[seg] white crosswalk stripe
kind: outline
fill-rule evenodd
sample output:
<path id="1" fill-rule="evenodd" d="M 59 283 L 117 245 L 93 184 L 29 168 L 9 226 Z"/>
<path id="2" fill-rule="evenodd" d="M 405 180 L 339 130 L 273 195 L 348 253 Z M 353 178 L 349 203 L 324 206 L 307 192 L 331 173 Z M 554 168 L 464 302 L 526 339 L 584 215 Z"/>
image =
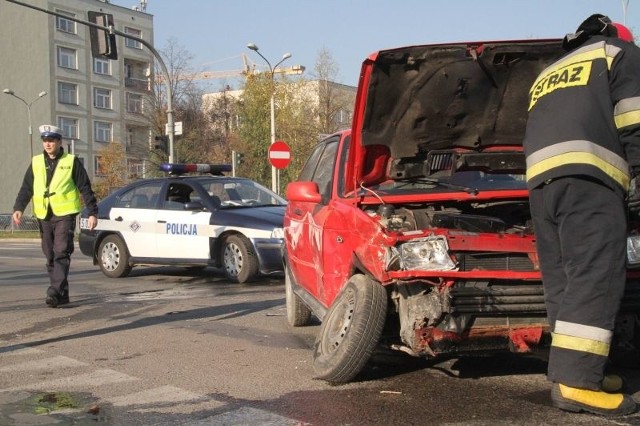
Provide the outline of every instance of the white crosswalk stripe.
<path id="1" fill-rule="evenodd" d="M 91 368 L 90 364 L 65 356 L 48 357 L 44 350 L 18 346 L 10 351 L 0 353 L 0 384 L 3 375 L 9 379 L 11 374 L 19 374 L 23 372 L 44 372 L 56 370 L 64 376 L 59 378 L 31 383 L 24 383 L 4 388 L 0 385 L 0 401 L 7 401 L 10 395 L 24 395 L 29 391 L 59 392 L 70 391 L 86 392 L 90 390 L 99 400 L 98 405 L 106 404 L 122 410 L 121 416 L 127 413 L 149 413 L 157 415 L 198 412 L 203 413 L 224 408 L 226 402 L 213 399 L 209 396 L 169 385 L 152 388 L 145 388 L 145 383 L 143 379 L 110 369 L 98 369 L 78 374 L 73 373 Z M 305 425 L 299 421 L 284 417 L 268 411 L 250 407 L 241 407 L 208 417 L 181 424 L 185 426 L 199 426 L 224 424 L 279 425 Z M 114 389 L 122 394 L 111 395 Z M 101 386 L 107 387 L 111 390 L 99 390 Z M 106 385 L 120 385 L 115 387 Z"/>
<path id="2" fill-rule="evenodd" d="M 13 365 L 0 367 L 0 372 L 25 371 L 32 371 L 57 369 L 84 366 L 86 364 L 71 358 L 63 356 L 59 356 L 55 357 L 34 361 L 29 361 Z"/>
<path id="3" fill-rule="evenodd" d="M 0 390 L 1 391 L 36 390 L 48 390 L 52 389 L 67 390 L 73 390 L 90 388 L 102 385 L 133 381 L 141 379 L 113 370 L 107 369 L 103 369 L 88 373 L 74 376 L 67 376 L 63 378 L 31 384 L 27 384 Z"/>

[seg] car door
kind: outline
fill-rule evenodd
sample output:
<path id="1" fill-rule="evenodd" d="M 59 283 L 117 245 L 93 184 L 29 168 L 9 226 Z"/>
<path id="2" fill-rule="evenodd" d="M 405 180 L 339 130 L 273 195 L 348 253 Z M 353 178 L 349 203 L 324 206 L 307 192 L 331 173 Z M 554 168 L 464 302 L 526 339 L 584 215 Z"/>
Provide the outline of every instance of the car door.
<path id="1" fill-rule="evenodd" d="M 121 195 L 109 212 L 110 228 L 119 232 L 124 240 L 131 256 L 136 257 L 156 257 L 156 227 L 155 212 L 151 203 L 154 196 L 158 195 L 163 186 L 163 182 L 150 182 L 135 187 Z"/>
<path id="2" fill-rule="evenodd" d="M 305 165 L 298 180 L 303 181 L 310 181 L 316 183 L 322 198 L 320 203 L 300 201 L 288 201 L 289 221 L 285 237 L 289 248 L 288 252 L 290 268 L 297 283 L 306 289 L 320 300 L 324 301 L 323 289 L 320 285 L 323 279 L 324 268 L 323 249 L 323 226 L 329 212 L 334 169 L 339 143 L 339 137 L 335 136 L 318 145 Z"/>
<path id="3" fill-rule="evenodd" d="M 207 261 L 210 257 L 210 247 L 209 240 L 211 232 L 210 219 L 211 215 L 210 211 L 196 210 L 185 210 L 185 204 L 195 200 L 197 192 L 194 186 L 186 182 L 171 180 L 165 187 L 155 216 L 157 233 L 156 234 L 157 256 L 161 258 L 177 261 L 182 260 L 189 261 L 202 260 Z"/>

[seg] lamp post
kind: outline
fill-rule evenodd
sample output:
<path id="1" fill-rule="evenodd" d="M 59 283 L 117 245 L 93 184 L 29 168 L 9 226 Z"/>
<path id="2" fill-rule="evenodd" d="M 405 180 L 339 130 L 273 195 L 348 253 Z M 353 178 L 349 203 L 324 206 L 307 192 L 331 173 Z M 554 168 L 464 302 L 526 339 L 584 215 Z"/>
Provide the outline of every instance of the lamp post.
<path id="1" fill-rule="evenodd" d="M 275 90 L 274 73 L 279 65 L 292 56 L 290 53 L 285 53 L 280 61 L 278 62 L 272 67 L 270 62 L 259 52 L 258 46 L 253 43 L 248 43 L 247 48 L 256 52 L 267 64 L 269 68 L 271 83 L 270 113 L 271 144 L 275 143 Z M 273 165 L 272 167 L 272 191 L 279 193 L 279 182 L 277 170 Z"/>
<path id="2" fill-rule="evenodd" d="M 32 129 L 31 112 L 31 106 L 33 103 L 47 95 L 47 92 L 45 91 L 40 92 L 37 97 L 30 102 L 28 102 L 20 96 L 16 95 L 14 91 L 8 88 L 3 90 L 4 94 L 10 95 L 18 99 L 24 103 L 27 108 L 28 116 L 28 131 L 29 135 L 30 151 L 31 157 L 33 157 L 33 146 L 32 142 L 33 136 L 32 138 L 33 133 Z"/>

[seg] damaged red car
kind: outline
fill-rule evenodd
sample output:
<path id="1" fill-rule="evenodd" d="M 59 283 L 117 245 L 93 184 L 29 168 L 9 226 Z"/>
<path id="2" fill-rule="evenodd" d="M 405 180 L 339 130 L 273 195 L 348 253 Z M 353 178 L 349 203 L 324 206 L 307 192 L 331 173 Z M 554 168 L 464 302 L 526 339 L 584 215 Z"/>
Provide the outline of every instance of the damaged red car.
<path id="1" fill-rule="evenodd" d="M 522 145 L 527 116 L 528 91 L 536 76 L 562 53 L 559 39 L 414 46 L 380 51 L 369 56 L 362 65 L 352 128 L 328 137 L 315 147 L 297 181 L 287 185 L 284 253 L 287 318 L 292 327 L 309 324 L 312 314 L 322 321 L 313 352 L 313 364 L 317 377 L 335 383 L 349 382 L 364 368 L 378 344 L 419 357 L 435 358 L 444 356 L 507 351 L 526 353 L 549 346 L 550 337 L 525 180 L 525 160 Z M 628 348 L 636 344 L 640 285 L 639 274 L 631 271 L 615 334 L 615 345 Z M 638 262 L 639 239 L 629 239 L 630 263 Z"/>

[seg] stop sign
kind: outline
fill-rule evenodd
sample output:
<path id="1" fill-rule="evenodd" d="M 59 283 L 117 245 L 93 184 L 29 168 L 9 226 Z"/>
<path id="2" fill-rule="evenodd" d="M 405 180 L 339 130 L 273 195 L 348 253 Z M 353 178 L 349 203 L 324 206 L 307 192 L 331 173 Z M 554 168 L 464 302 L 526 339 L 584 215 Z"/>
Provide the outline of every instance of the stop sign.
<path id="1" fill-rule="evenodd" d="M 269 148 L 268 154 L 269 160 L 272 166 L 278 169 L 282 169 L 286 167 L 289 163 L 291 159 L 291 152 L 289 147 L 283 140 L 279 140 L 271 144 Z"/>

